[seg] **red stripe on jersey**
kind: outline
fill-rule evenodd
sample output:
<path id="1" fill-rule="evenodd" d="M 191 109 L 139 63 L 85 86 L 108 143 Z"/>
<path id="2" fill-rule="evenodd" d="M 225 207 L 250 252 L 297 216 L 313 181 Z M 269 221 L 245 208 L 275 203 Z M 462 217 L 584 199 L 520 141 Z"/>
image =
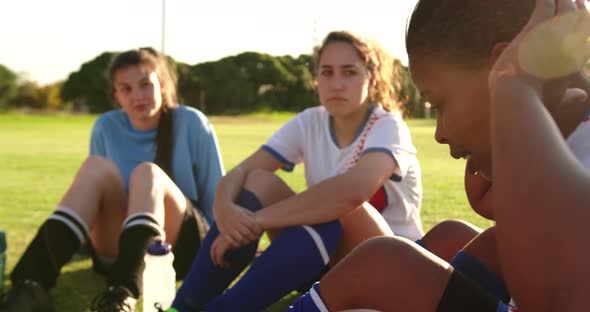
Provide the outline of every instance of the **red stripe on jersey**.
<path id="1" fill-rule="evenodd" d="M 384 187 L 380 187 L 377 191 L 371 198 L 369 202 L 377 211 L 381 212 L 387 205 L 387 195 Z"/>

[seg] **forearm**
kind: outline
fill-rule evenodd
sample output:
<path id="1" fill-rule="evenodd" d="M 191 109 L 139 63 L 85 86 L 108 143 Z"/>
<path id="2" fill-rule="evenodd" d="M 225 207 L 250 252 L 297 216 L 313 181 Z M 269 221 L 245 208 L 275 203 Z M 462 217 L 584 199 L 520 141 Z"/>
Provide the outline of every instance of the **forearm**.
<path id="1" fill-rule="evenodd" d="M 491 111 L 492 117 L 492 135 L 494 170 L 494 214 L 497 221 L 498 248 L 502 262 L 508 277 L 508 283 L 517 296 L 534 283 L 544 283 L 551 286 L 577 280 L 577 268 L 572 268 L 568 255 L 575 254 L 580 263 L 590 262 L 590 253 L 579 253 L 579 246 L 584 242 L 587 235 L 587 223 L 590 213 L 587 208 L 590 203 L 588 196 L 590 181 L 586 171 L 571 154 L 555 124 L 544 107 L 537 93 L 525 85 L 514 82 L 493 92 Z M 560 268 L 549 272 L 547 267 Z M 547 252 L 546 246 L 552 246 L 551 252 Z M 555 221 L 558 214 L 559 222 Z"/>
<path id="2" fill-rule="evenodd" d="M 303 192 L 284 200 L 269 206 L 261 210 L 256 213 L 256 221 L 263 229 L 273 229 L 305 224 L 315 224 L 327 222 L 334 220 L 350 212 L 362 204 L 364 200 L 352 182 L 346 177 L 338 176 L 326 180 L 310 188 Z"/>
<path id="3" fill-rule="evenodd" d="M 492 148 L 494 165 L 493 172 L 494 185 L 510 193 L 521 192 L 529 193 L 531 183 L 540 182 L 545 186 L 548 173 L 560 174 L 562 169 L 554 165 L 563 162 L 562 158 L 567 158 L 567 147 L 559 131 L 548 112 L 543 105 L 539 92 L 531 87 L 525 82 L 518 79 L 508 79 L 498 83 L 492 92 L 491 117 Z M 506 185 L 513 186 L 507 189 Z M 515 174 L 522 172 L 526 174 Z"/>
<path id="4" fill-rule="evenodd" d="M 246 173 L 242 170 L 240 166 L 236 166 L 236 167 L 228 172 L 220 181 L 217 187 L 215 195 L 215 199 L 214 212 L 216 219 L 220 217 L 218 216 L 224 212 L 220 210 L 224 207 L 229 207 L 228 203 L 234 203 L 243 185 L 244 181 L 246 177 Z"/>

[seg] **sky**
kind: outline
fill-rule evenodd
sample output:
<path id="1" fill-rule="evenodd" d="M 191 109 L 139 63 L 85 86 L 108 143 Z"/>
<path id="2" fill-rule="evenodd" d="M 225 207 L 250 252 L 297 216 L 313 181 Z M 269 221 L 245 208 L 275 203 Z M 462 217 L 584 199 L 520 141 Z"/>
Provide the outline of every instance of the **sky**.
<path id="1" fill-rule="evenodd" d="M 2 0 L 0 4 L 0 63 L 27 80 L 35 81 L 41 85 L 67 79 L 70 73 L 78 70 L 82 64 L 93 59 L 105 51 L 117 52 L 144 46 L 151 46 L 166 53 L 178 61 L 192 65 L 250 51 L 279 55 L 310 53 L 314 44 L 319 44 L 325 35 L 331 30 L 347 30 L 378 41 L 396 58 L 407 64 L 404 41 L 406 21 L 417 0 L 212 0 L 208 1 L 196 0 Z"/>

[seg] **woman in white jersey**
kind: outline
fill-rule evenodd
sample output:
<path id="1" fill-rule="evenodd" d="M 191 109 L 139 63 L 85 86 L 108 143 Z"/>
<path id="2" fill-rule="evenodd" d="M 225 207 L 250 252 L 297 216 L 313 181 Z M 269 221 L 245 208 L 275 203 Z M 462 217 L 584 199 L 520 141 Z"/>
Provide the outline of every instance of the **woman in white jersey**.
<path id="1" fill-rule="evenodd" d="M 393 89 L 398 79 L 392 67 L 392 60 L 379 45 L 346 32 L 331 32 L 325 39 L 317 54 L 316 79 L 320 105 L 305 110 L 284 125 L 262 147 L 233 169 L 222 179 L 217 190 L 214 208 L 217 224 L 212 227 L 194 264 L 177 295 L 173 307 L 181 311 L 259 311 L 318 276 L 326 267 L 335 263 L 359 243 L 371 237 L 396 234 L 415 240 L 423 235 L 419 214 L 422 191 L 419 166 L 408 128 L 402 119 L 400 104 Z M 280 169 L 291 171 L 297 163 L 304 163 L 307 190 L 296 194 L 274 172 Z M 226 291 L 231 282 L 252 259 L 260 236 L 264 230 L 274 232 L 271 246 L 252 263 L 252 267 L 233 287 Z"/>
<path id="2" fill-rule="evenodd" d="M 224 171 L 213 127 L 201 112 L 193 108 L 176 104 L 176 75 L 170 70 L 165 56 L 150 48 L 143 48 L 119 53 L 113 60 L 108 74 L 111 78 L 113 95 L 121 107 L 100 116 L 94 124 L 90 142 L 90 156 L 83 162 L 73 182 L 54 211 L 43 224 L 12 272 L 13 287 L 0 305 L 0 311 L 54 311 L 48 290 L 54 287 L 61 268 L 83 244 L 89 244 L 96 272 L 107 275 L 107 289 L 92 303 L 92 311 L 132 311 L 141 292 L 141 278 L 145 248 L 149 241 L 157 237 L 171 243 L 175 256 L 174 267 L 179 278 L 186 274 L 213 217 L 212 210 L 214 191 Z M 79 310 L 83 307 L 72 307 Z"/>
<path id="3" fill-rule="evenodd" d="M 410 22 L 407 34 L 407 44 L 413 81 L 428 100 L 439 108 L 436 137 L 439 142 L 449 144 L 453 156 L 468 156 L 468 171 L 490 180 L 476 199 L 484 201 L 491 199 L 491 215 L 496 221 L 496 226 L 477 237 L 468 245 L 477 245 L 483 270 L 478 273 L 461 271 L 409 242 L 393 238 L 377 238 L 364 243 L 344 259 L 291 308 L 295 311 L 337 311 L 361 307 L 385 311 L 536 311 L 586 311 L 590 305 L 588 222 L 590 218 L 590 139 L 590 81 L 582 71 L 590 56 L 590 16 L 583 0 L 493 0 L 487 1 L 419 0 Z M 498 278 L 510 292 L 508 298 L 500 298 L 488 282 Z M 487 279 L 477 278 L 482 271 Z"/>

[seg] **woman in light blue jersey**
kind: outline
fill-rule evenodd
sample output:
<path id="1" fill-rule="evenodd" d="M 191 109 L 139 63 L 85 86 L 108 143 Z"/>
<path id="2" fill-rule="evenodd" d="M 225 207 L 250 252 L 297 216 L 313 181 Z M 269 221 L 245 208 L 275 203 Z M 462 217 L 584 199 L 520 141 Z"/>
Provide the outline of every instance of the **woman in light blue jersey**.
<path id="1" fill-rule="evenodd" d="M 82 164 L 73 182 L 54 211 L 43 224 L 12 272 L 13 287 L 0 307 L 1 311 L 54 311 L 48 291 L 54 287 L 61 268 L 83 244 L 89 244 L 96 272 L 107 274 L 107 289 L 95 298 L 91 309 L 99 311 L 134 311 L 135 301 L 141 294 L 141 278 L 145 248 L 152 239 L 159 237 L 171 244 L 175 254 L 174 267 L 179 279 L 185 275 L 213 218 L 212 209 L 214 191 L 224 172 L 215 132 L 207 118 L 197 109 L 176 104 L 176 77 L 167 64 L 165 56 L 150 48 L 142 48 L 118 54 L 113 60 L 109 71 L 113 94 L 121 108 L 101 115 L 94 124 L 90 144 L 90 155 Z"/>

